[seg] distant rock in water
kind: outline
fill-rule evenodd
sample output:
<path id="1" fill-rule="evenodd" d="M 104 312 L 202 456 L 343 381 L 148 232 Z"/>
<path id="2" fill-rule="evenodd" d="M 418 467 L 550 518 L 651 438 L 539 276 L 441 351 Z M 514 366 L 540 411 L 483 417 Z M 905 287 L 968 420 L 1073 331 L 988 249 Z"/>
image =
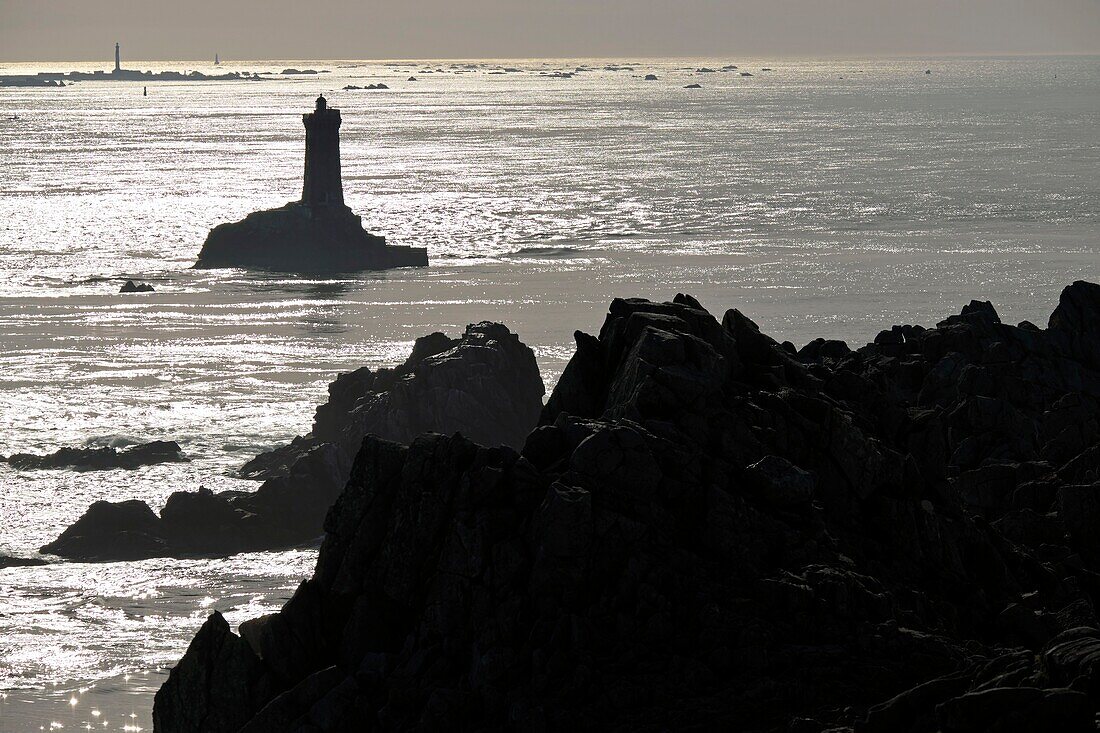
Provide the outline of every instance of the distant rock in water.
<path id="1" fill-rule="evenodd" d="M 741 730 L 886 732 L 1093 731 L 1100 706 L 1098 588 L 1100 546 L 1100 286 L 1073 283 L 1044 330 L 1001 324 L 993 307 L 979 301 L 933 328 L 904 325 L 856 351 L 826 340 L 800 352 L 774 341 L 738 309 L 716 318 L 685 294 L 668 303 L 615 299 L 598 336 L 576 332 L 577 348 L 522 451 L 479 446 L 460 436 L 423 435 L 407 446 L 368 436 L 356 457 L 348 484 L 328 515 L 315 573 L 278 613 L 242 623 L 237 637 L 217 613 L 208 620 L 155 699 L 154 724 L 160 733 L 393 730 Z"/>
<path id="2" fill-rule="evenodd" d="M 657 75 L 653 74 L 647 74 L 644 78 L 644 80 L 649 81 L 654 81 L 658 80 L 658 79 Z"/>
<path id="3" fill-rule="evenodd" d="M 159 529 L 160 518 L 143 502 L 136 499 L 120 502 L 96 501 L 74 524 L 69 527 L 54 541 L 39 549 L 44 553 L 91 561 L 114 561 L 135 560 L 162 555 L 166 545 Z"/>
<path id="4" fill-rule="evenodd" d="M 313 433 L 250 461 L 241 472 L 247 477 L 267 479 L 256 492 L 174 492 L 158 516 L 142 501 L 98 502 L 42 552 L 85 561 L 114 561 L 160 556 L 226 555 L 239 552 L 287 547 L 312 542 L 322 535 L 324 516 L 347 482 L 353 461 L 367 433 L 408 443 L 424 432 L 461 433 L 488 446 L 503 444 L 518 447 L 538 422 L 544 389 L 533 352 L 502 324 L 484 323 L 469 326 L 461 338 L 451 339 L 439 332 L 417 340 L 409 359 L 396 369 L 361 369 L 341 376 L 329 386 L 330 401 L 318 408 Z"/>
<path id="5" fill-rule="evenodd" d="M 699 89 L 703 87 L 699 84 L 697 83 L 694 83 L 684 86 L 685 89 Z"/>
<path id="6" fill-rule="evenodd" d="M 132 280 L 127 280 L 121 287 L 119 293 L 155 292 L 153 286 L 145 282 L 137 283 Z"/>
<path id="7" fill-rule="evenodd" d="M 326 71 L 321 71 L 310 69 L 301 70 L 294 68 L 286 68 L 279 73 L 282 75 L 315 75 L 321 73 L 329 73 Z"/>
<path id="8" fill-rule="evenodd" d="M 83 448 L 74 448 L 64 447 L 53 453 L 45 456 L 24 453 L 11 455 L 7 460 L 8 464 L 14 468 L 24 470 L 72 468 L 84 470 L 132 469 L 143 466 L 169 462 L 187 461 L 176 441 L 153 441 L 119 450 L 113 447 Z"/>
<path id="9" fill-rule="evenodd" d="M 411 76 L 406 80 L 410 82 L 414 82 L 418 81 L 417 77 L 413 76 Z"/>
<path id="10" fill-rule="evenodd" d="M 15 557 L 0 553 L 0 570 L 12 567 L 41 566 L 47 564 L 47 561 L 40 558 L 29 558 Z"/>
<path id="11" fill-rule="evenodd" d="M 367 233 L 363 228 L 361 218 L 344 205 L 342 186 L 339 145 L 340 111 L 328 108 L 324 97 L 318 97 L 315 112 L 302 116 L 307 131 L 304 184 L 302 199 L 277 209 L 254 212 L 242 221 L 218 225 L 209 233 L 194 267 L 200 269 L 236 267 L 302 273 L 333 273 L 429 265 L 426 249 L 387 245 L 385 238 Z"/>

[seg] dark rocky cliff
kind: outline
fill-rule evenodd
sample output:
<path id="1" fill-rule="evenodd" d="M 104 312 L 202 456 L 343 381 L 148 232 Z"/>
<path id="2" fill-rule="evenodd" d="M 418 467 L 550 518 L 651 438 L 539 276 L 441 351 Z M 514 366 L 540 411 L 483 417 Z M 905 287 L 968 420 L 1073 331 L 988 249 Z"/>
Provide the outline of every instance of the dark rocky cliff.
<path id="1" fill-rule="evenodd" d="M 974 302 L 935 328 L 896 327 L 854 353 L 840 342 L 815 341 L 801 350 L 773 341 L 736 309 L 718 321 L 686 295 L 671 303 L 616 299 L 598 338 L 577 333 L 577 351 L 520 454 L 505 447 L 484 448 L 458 436 L 424 435 L 407 446 L 366 437 L 346 488 L 328 515 L 316 571 L 281 612 L 245 623 L 236 637 L 217 613 L 208 620 L 155 699 L 154 720 L 157 731 L 598 730 L 1092 731 L 1100 702 L 1100 632 L 1095 610 L 1100 547 L 1100 286 L 1077 282 L 1065 290 L 1047 329 L 1001 324 L 991 304 Z"/>

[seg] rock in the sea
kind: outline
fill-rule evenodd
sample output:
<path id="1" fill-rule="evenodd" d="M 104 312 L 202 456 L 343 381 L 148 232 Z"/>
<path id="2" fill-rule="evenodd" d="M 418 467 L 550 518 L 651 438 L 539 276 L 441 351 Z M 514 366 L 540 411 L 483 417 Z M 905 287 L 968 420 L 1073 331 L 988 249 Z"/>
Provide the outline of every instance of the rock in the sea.
<path id="1" fill-rule="evenodd" d="M 428 266 L 427 249 L 388 245 L 384 238 L 367 233 L 363 228 L 361 218 L 344 205 L 341 175 L 339 142 L 340 110 L 328 108 L 324 97 L 318 97 L 315 112 L 303 115 L 306 132 L 306 160 L 302 199 L 281 208 L 254 212 L 241 221 L 218 225 L 209 233 L 194 267 L 202 269 L 236 267 L 302 273 L 328 273 Z"/>
<path id="2" fill-rule="evenodd" d="M 481 444 L 519 447 L 538 421 L 544 388 L 533 352 L 502 324 L 480 323 L 469 326 L 459 339 L 436 333 L 417 339 L 408 360 L 394 369 L 362 369 L 341 376 L 329 387 L 329 401 L 318 408 L 313 433 L 250 461 L 241 471 L 245 477 L 266 479 L 256 492 L 175 491 L 168 499 L 158 518 L 144 502 L 96 503 L 76 523 L 41 551 L 72 559 L 98 561 L 160 556 L 223 556 L 240 552 L 288 547 L 317 541 L 323 534 L 323 518 L 348 481 L 353 459 L 368 434 L 407 443 L 426 432 L 460 433 Z"/>
<path id="3" fill-rule="evenodd" d="M 691 83 L 693 84 L 685 85 L 684 88 L 687 89 L 699 89 L 703 87 L 700 84 L 696 83 Z"/>
<path id="4" fill-rule="evenodd" d="M 0 569 L 15 567 L 38 566 L 46 564 L 46 560 L 39 558 L 16 557 L 0 553 Z"/>
<path id="5" fill-rule="evenodd" d="M 127 280 L 121 287 L 119 293 L 155 292 L 153 286 L 145 282 L 137 283 L 132 280 Z"/>
<path id="6" fill-rule="evenodd" d="M 64 447 L 51 454 L 43 456 L 23 453 L 11 455 L 7 460 L 11 467 L 22 470 L 72 468 L 83 470 L 132 469 L 137 467 L 168 462 L 178 462 L 187 460 L 178 444 L 174 441 L 153 441 L 119 450 L 110 446 L 94 448 L 74 448 Z"/>
<path id="7" fill-rule="evenodd" d="M 1088 524 L 1099 465 L 1100 371 L 1089 361 L 1100 310 L 1081 286 L 1072 286 L 1059 305 L 1067 315 L 1042 331 L 1005 325 L 981 302 L 934 328 L 900 326 L 856 352 L 835 346 L 794 354 L 736 309 L 717 320 L 688 295 L 667 303 L 616 299 L 598 336 L 576 333 L 577 350 L 521 451 L 477 445 L 461 436 L 424 435 L 405 445 L 367 436 L 326 525 L 316 571 L 280 612 L 241 625 L 242 638 L 263 668 L 251 678 L 275 680 L 266 699 L 208 693 L 196 706 L 258 730 L 462 729 L 467 730 L 673 729 L 902 731 L 1091 730 L 1100 702 L 1099 548 Z M 191 654 L 176 669 L 179 677 L 199 674 L 210 663 Z M 171 730 L 232 730 L 194 725 Z"/>
<path id="8" fill-rule="evenodd" d="M 428 266 L 426 249 L 388 245 L 383 237 L 370 234 L 363 229 L 361 218 L 345 206 L 336 206 L 323 209 L 295 202 L 278 209 L 254 212 L 239 222 L 218 225 L 209 234 L 194 267 L 201 269 L 237 267 L 306 273 L 319 273 Z"/>
<path id="9" fill-rule="evenodd" d="M 658 80 L 658 79 L 657 75 L 653 74 L 647 74 L 644 78 L 644 80 L 649 81 L 654 81 Z"/>
<path id="10" fill-rule="evenodd" d="M 69 558 L 93 561 L 118 561 L 142 559 L 164 554 L 165 544 L 160 525 L 160 519 L 143 501 L 131 500 L 116 503 L 101 500 L 92 504 L 82 517 L 64 531 L 57 539 L 41 548 L 41 552 Z"/>

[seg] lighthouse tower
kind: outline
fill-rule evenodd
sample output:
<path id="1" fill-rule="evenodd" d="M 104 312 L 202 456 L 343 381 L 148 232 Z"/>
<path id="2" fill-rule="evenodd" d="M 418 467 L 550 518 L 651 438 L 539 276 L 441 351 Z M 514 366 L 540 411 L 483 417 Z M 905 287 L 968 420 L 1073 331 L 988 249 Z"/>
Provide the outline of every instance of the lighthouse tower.
<path id="1" fill-rule="evenodd" d="M 120 61 L 120 46 L 118 42 L 116 42 L 115 49 L 115 64 L 113 73 L 116 75 L 120 74 L 121 70 Z"/>
<path id="2" fill-rule="evenodd" d="M 305 167 L 302 203 L 316 209 L 320 207 L 344 208 L 339 145 L 340 110 L 327 107 L 327 100 L 322 96 L 318 96 L 314 112 L 302 115 L 306 133 Z"/>

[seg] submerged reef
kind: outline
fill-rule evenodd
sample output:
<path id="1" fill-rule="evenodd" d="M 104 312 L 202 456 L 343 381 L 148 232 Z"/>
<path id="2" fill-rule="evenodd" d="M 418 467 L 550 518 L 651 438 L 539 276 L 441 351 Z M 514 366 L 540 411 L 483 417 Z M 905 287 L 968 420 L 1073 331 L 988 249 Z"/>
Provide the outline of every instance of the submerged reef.
<path id="1" fill-rule="evenodd" d="M 717 318 L 686 294 L 669 303 L 615 299 L 598 336 L 576 332 L 576 351 L 520 451 L 458 435 L 422 434 L 407 444 L 364 434 L 346 484 L 328 513 L 316 570 L 280 612 L 242 623 L 237 636 L 218 612 L 210 616 L 155 698 L 156 731 L 563 730 L 1002 731 L 1091 731 L 1100 705 L 1100 583 L 1100 286 L 1079 281 L 1065 289 L 1047 327 L 1002 324 L 992 304 L 975 301 L 934 327 L 896 326 L 856 351 L 839 341 L 816 340 L 800 350 L 768 337 L 738 309 Z"/>

